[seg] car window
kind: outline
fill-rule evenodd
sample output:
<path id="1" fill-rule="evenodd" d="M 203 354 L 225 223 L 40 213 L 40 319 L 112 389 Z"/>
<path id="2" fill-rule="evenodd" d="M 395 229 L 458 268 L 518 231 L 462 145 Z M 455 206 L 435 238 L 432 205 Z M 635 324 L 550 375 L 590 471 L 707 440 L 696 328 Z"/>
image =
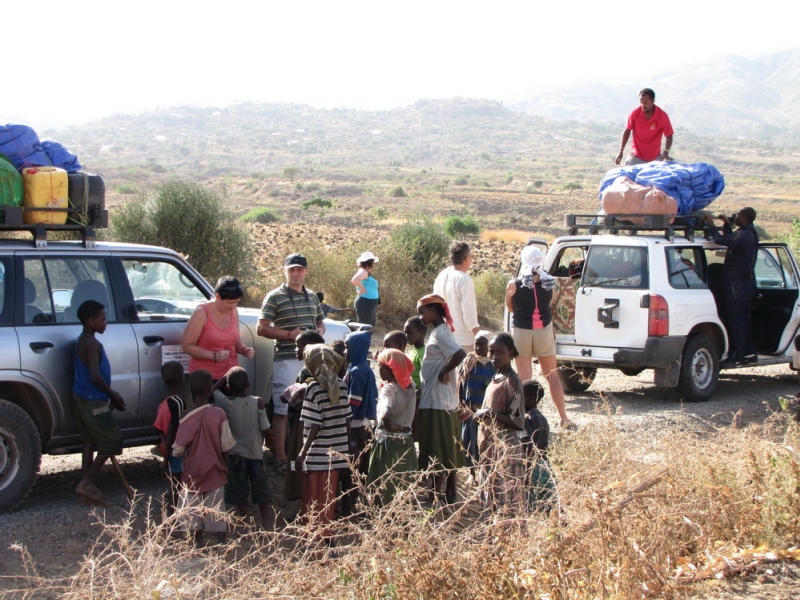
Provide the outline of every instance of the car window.
<path id="1" fill-rule="evenodd" d="M 646 288 L 648 284 L 647 267 L 647 255 L 646 248 L 625 246 L 593 246 L 590 249 L 583 272 L 582 285 L 602 287 Z"/>
<path id="2" fill-rule="evenodd" d="M 708 287 L 705 281 L 705 275 L 703 271 L 702 249 L 698 247 L 687 247 L 683 248 L 675 247 L 671 247 L 665 249 L 670 285 L 675 288 L 706 288 Z"/>
<path id="3" fill-rule="evenodd" d="M 797 289 L 797 281 L 793 269 L 789 260 L 785 249 L 780 247 L 761 247 L 758 252 L 756 263 L 754 271 L 755 272 L 756 286 L 759 288 L 772 288 L 793 289 Z"/>
<path id="4" fill-rule="evenodd" d="M 11 297 L 9 284 L 7 274 L 9 273 L 8 264 L 9 258 L 0 258 L 0 325 L 10 325 L 12 318 L 10 308 L 13 303 L 10 302 Z"/>
<path id="5" fill-rule="evenodd" d="M 56 257 L 52 258 L 30 258 L 23 261 L 25 293 L 25 314 L 24 323 L 33 325 L 51 323 L 79 323 L 77 312 L 80 305 L 87 300 L 96 300 L 104 305 L 109 323 L 116 322 L 116 309 L 110 289 L 106 261 L 102 258 Z"/>
<path id="6" fill-rule="evenodd" d="M 132 290 L 139 320 L 142 321 L 187 320 L 199 303 L 206 301 L 208 298 L 186 273 L 174 264 L 165 261 L 139 260 L 122 260 L 123 266 Z"/>
<path id="7" fill-rule="evenodd" d="M 569 277 L 576 278 L 580 277 L 585 261 L 588 246 L 567 246 L 561 250 L 553 263 L 550 274 L 556 277 Z"/>

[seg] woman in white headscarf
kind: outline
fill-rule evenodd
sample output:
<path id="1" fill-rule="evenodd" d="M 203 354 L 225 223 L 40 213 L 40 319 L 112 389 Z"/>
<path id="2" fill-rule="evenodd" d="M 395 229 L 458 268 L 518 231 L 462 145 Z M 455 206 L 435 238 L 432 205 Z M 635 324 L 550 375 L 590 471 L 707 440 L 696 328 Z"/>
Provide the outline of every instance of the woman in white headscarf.
<path id="1" fill-rule="evenodd" d="M 543 374 L 547 380 L 549 391 L 560 417 L 562 426 L 570 423 L 566 413 L 564 391 L 557 373 L 556 348 L 551 316 L 550 305 L 555 279 L 543 269 L 544 257 L 542 252 L 537 246 L 526 246 L 521 252 L 521 267 L 519 277 L 509 281 L 506 290 L 505 303 L 512 316 L 512 328 L 511 333 L 519 354 L 515 361 L 515 366 L 521 380 L 529 380 L 532 376 L 532 357 L 538 358 Z"/>

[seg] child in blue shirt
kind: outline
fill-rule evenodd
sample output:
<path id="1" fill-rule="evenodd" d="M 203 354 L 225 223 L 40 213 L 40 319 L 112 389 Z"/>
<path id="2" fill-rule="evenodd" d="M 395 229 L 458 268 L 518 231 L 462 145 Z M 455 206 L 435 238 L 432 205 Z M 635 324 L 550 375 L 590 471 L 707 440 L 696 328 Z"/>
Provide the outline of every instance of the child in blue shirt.
<path id="1" fill-rule="evenodd" d="M 488 356 L 488 345 L 493 333 L 481 330 L 475 335 L 474 352 L 470 352 L 458 368 L 458 390 L 461 413 L 461 442 L 464 449 L 467 454 L 466 458 L 467 464 L 473 472 L 478 463 L 479 456 L 477 439 L 478 431 L 478 424 L 473 418 L 473 413 L 481 409 L 486 389 L 491 382 L 494 374 L 494 368 Z"/>

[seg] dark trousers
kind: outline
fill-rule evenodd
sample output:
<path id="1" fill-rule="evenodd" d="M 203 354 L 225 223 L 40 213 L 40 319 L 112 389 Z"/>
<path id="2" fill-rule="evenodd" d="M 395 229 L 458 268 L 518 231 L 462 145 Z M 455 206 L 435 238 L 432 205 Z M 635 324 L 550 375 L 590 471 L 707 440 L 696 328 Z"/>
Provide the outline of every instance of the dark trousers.
<path id="1" fill-rule="evenodd" d="M 355 303 L 355 307 L 357 315 L 357 322 L 374 326 L 375 326 L 376 315 L 378 304 L 378 299 L 369 299 L 362 296 L 357 296 Z"/>
<path id="2" fill-rule="evenodd" d="M 750 325 L 749 316 L 750 301 L 754 291 L 754 286 L 750 280 L 733 280 L 726 283 L 726 326 L 730 346 L 727 358 L 736 361 L 741 361 L 746 356 L 756 354 L 755 347 Z"/>

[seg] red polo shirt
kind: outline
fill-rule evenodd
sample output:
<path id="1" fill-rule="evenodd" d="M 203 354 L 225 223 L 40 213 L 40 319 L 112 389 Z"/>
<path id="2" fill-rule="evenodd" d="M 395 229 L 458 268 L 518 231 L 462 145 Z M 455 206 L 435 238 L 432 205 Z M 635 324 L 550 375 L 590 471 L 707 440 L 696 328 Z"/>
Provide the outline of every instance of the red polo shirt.
<path id="1" fill-rule="evenodd" d="M 631 112 L 628 118 L 626 128 L 633 131 L 632 154 L 641 159 L 648 162 L 656 159 L 661 151 L 661 136 L 670 136 L 674 134 L 668 115 L 655 104 L 651 119 L 646 120 L 643 109 L 639 106 Z"/>

